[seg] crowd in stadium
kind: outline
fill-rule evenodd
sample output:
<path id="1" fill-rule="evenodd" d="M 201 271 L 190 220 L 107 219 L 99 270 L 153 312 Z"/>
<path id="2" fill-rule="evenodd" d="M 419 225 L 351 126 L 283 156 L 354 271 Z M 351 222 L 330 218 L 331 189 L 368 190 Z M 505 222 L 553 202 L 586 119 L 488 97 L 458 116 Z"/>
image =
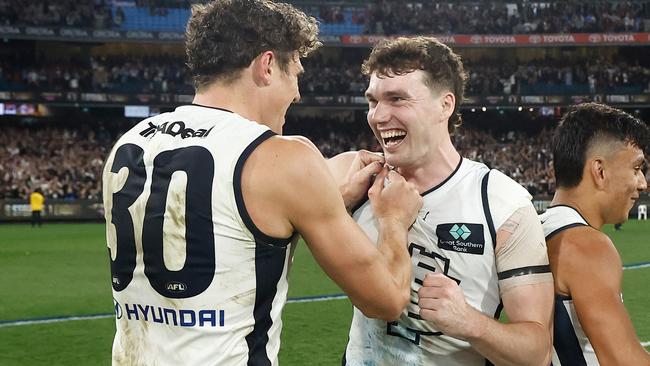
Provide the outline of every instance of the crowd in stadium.
<path id="1" fill-rule="evenodd" d="M 613 1 L 578 1 L 522 2 L 515 5 L 496 1 L 396 1 L 378 0 L 365 2 L 338 2 L 313 6 L 309 2 L 294 1 L 318 17 L 324 24 L 351 23 L 364 26 L 365 33 L 378 34 L 452 33 L 463 34 L 482 34 L 650 31 L 650 1 L 627 2 Z M 98 199 L 101 191 L 100 177 L 103 161 L 118 134 L 101 129 L 48 127 L 44 128 L 6 128 L 0 136 L 0 198 L 24 198 L 35 188 L 40 187 L 48 198 L 71 199 Z M 96 56 L 55 60 L 50 57 L 6 52 L 0 60 L 0 91 L 56 91 L 193 94 L 193 88 L 185 70 L 184 57 L 171 55 L 134 56 Z M 521 60 L 464 60 L 469 77 L 465 95 L 581 93 L 635 93 L 650 92 L 650 67 L 644 66 L 640 55 L 636 60 L 632 58 L 587 58 L 573 62 L 562 59 Z M 497 135 L 478 129 L 464 128 L 454 138 L 458 149 L 467 158 L 480 161 L 513 177 L 534 194 L 548 195 L 554 191 L 548 130 L 529 137 L 524 131 Z M 36 0 L 27 2 L 16 0 L 0 0 L 0 25 L 38 25 L 95 28 L 119 27 L 124 20 L 124 12 L 110 0 Z M 332 156 L 343 151 L 360 149 L 379 150 L 379 146 L 364 122 L 332 119 L 324 122 L 322 117 L 301 117 L 299 121 L 289 118 L 285 133 L 306 135 L 316 143 L 325 156 Z M 301 95 L 362 95 L 368 83 L 360 71 L 361 60 L 331 58 L 318 53 L 304 62 L 306 72 L 299 80 Z M 134 0 L 133 5 L 150 10 L 150 14 L 165 17 L 167 8 L 187 8 L 193 0 Z"/>
<path id="2" fill-rule="evenodd" d="M 425 0 L 406 1 L 386 0 L 376 0 L 363 3 L 353 2 L 349 3 L 339 2 L 314 6 L 306 1 L 291 1 L 315 16 L 324 24 L 350 23 L 363 26 L 363 34 L 511 34 L 534 33 L 600 32 L 631 32 L 648 31 L 650 27 L 650 1 L 580 1 L 576 0 L 562 1 L 508 3 L 499 1 L 448 1 L 444 2 Z M 123 9 L 109 0 L 38 0 L 26 2 L 18 0 L 0 0 L 0 25 L 30 25 L 63 26 L 90 28 L 120 28 L 125 18 Z M 149 9 L 151 15 L 166 16 L 169 8 L 188 8 L 195 0 L 134 0 L 131 5 Z"/>
<path id="3" fill-rule="evenodd" d="M 375 34 L 500 34 L 547 33 L 616 32 L 644 31 L 648 29 L 648 2 L 592 1 L 588 2 L 575 0 L 540 2 L 519 2 L 515 4 L 492 1 L 443 2 L 433 1 L 384 1 L 369 2 L 364 10 L 366 33 Z"/>
<path id="4" fill-rule="evenodd" d="M 159 93 L 192 94 L 193 88 L 186 72 L 183 58 L 174 56 L 125 57 L 92 57 L 88 59 L 50 60 L 13 55 L 0 59 L 0 90 L 23 91 L 27 90 L 138 93 Z M 608 60 L 601 57 L 568 64 L 565 60 L 549 59 L 512 63 L 490 60 L 466 61 L 469 77 L 466 95 L 536 94 L 605 93 L 633 94 L 650 91 L 650 68 L 641 65 L 638 61 Z M 316 56 L 304 60 L 306 73 L 299 80 L 302 95 L 330 95 L 335 94 L 362 95 L 367 85 L 367 81 L 360 71 L 360 60 L 354 62 Z"/>
<path id="5" fill-rule="evenodd" d="M 96 200 L 101 199 L 101 173 L 104 159 L 108 154 L 113 141 L 107 134 L 85 128 L 63 129 L 50 127 L 38 129 L 18 128 L 10 127 L 4 129 L 0 137 L 0 193 L 0 198 L 27 198 L 34 189 L 40 188 L 46 198 L 75 200 L 79 198 Z"/>
<path id="6" fill-rule="evenodd" d="M 0 199 L 24 199 L 36 188 L 41 188 L 46 198 L 63 199 L 101 199 L 101 176 L 104 160 L 119 134 L 101 127 L 93 129 L 86 127 L 69 128 L 51 127 L 29 128 L 8 127 L 0 135 Z M 533 194 L 547 195 L 553 193 L 551 156 L 548 150 L 549 134 L 547 130 L 533 136 L 513 131 L 503 135 L 496 136 L 489 132 L 467 127 L 460 130 L 455 137 L 455 144 L 464 157 L 484 162 L 490 167 L 499 169 L 517 180 Z M 379 151 L 380 147 L 364 121 L 341 120 L 334 118 L 324 121 L 322 117 L 303 117 L 299 119 L 289 118 L 285 130 L 286 134 L 302 134 L 313 140 L 325 156 L 330 157 L 345 151 L 364 149 Z"/>
<path id="7" fill-rule="evenodd" d="M 56 91 L 109 92 L 138 93 L 163 93 L 190 94 L 194 91 L 189 80 L 186 76 L 184 61 L 180 58 L 162 56 L 150 57 L 139 57 L 135 56 L 115 58 L 105 57 L 100 57 L 83 60 L 76 59 L 48 61 L 38 57 L 32 58 L 19 55 L 11 55 L 0 61 L 0 90 L 12 90 L 23 91 L 27 90 Z"/>
<path id="8" fill-rule="evenodd" d="M 110 1 L 106 0 L 36 0 L 32 1 L 12 0 L 0 0 L 0 25 L 54 26 L 62 26 L 80 28 L 96 28 L 100 29 L 118 27 L 124 19 L 123 11 L 118 8 L 114 16 L 111 10 Z"/>

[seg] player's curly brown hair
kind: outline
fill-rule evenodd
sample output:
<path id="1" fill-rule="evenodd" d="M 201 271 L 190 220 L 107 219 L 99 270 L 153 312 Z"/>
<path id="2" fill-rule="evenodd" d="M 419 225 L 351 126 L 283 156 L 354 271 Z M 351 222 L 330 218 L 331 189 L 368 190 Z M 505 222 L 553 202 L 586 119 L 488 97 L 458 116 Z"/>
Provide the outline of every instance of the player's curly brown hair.
<path id="1" fill-rule="evenodd" d="M 400 37 L 393 40 L 385 40 L 378 43 L 373 49 L 369 57 L 362 65 L 362 73 L 367 76 L 377 73 L 381 77 L 389 77 L 395 75 L 403 75 L 416 70 L 424 70 L 428 77 L 424 84 L 433 89 L 447 88 L 453 93 L 456 99 L 453 113 L 449 120 L 448 130 L 451 134 L 460 126 L 462 121 L 459 111 L 459 107 L 464 98 L 465 85 L 468 77 L 461 60 L 460 56 L 453 52 L 450 48 L 433 37 L 420 37 L 410 38 Z"/>
<path id="2" fill-rule="evenodd" d="M 186 32 L 186 50 L 187 64 L 197 92 L 218 80 L 228 82 L 235 80 L 243 69 L 247 67 L 257 56 L 266 51 L 275 51 L 280 67 L 286 73 L 292 52 L 298 51 L 302 58 L 322 44 L 318 40 L 318 26 L 316 20 L 290 5 L 266 0 L 215 0 L 205 4 L 197 4 L 192 7 L 192 14 L 188 22 Z"/>

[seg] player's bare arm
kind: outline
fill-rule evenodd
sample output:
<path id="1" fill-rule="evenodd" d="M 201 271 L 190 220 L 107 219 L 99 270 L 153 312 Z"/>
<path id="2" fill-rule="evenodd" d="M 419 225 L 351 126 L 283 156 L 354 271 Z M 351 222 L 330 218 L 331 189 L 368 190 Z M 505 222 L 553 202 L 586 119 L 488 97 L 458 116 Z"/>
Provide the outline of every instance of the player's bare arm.
<path id="1" fill-rule="evenodd" d="M 424 319 L 433 321 L 444 334 L 469 341 L 476 350 L 496 365 L 548 365 L 551 357 L 551 329 L 553 302 L 553 286 L 552 279 L 548 273 L 541 273 L 508 278 L 500 280 L 501 296 L 505 312 L 509 320 L 506 325 L 480 312 L 468 304 L 459 285 L 451 279 L 441 274 L 428 275 L 419 291 L 421 315 Z M 501 256 L 503 262 L 509 262 L 512 267 L 519 268 L 527 250 L 545 255 L 544 239 L 540 227 L 530 227 L 536 219 L 536 214 L 531 205 L 515 212 L 527 220 L 517 219 L 521 226 L 516 228 L 508 227 L 510 220 L 497 231 L 497 255 Z M 527 240 L 526 245 L 517 245 L 516 241 Z M 522 227 L 527 222 L 529 227 Z"/>
<path id="2" fill-rule="evenodd" d="M 650 356 L 640 344 L 621 298 L 622 264 L 614 245 L 606 235 L 589 227 L 571 229 L 559 234 L 549 245 L 551 263 L 556 274 L 559 290 L 572 297 L 579 320 L 594 349 L 599 362 L 602 366 L 617 365 L 650 365 Z"/>
<path id="3" fill-rule="evenodd" d="M 406 183 L 402 177 L 393 172 L 389 177 L 392 183 L 385 188 L 379 183 L 371 188 L 370 199 L 383 214 L 378 218 L 381 228 L 379 251 L 347 213 L 336 183 L 329 171 L 322 156 L 301 140 L 276 136 L 261 144 L 249 157 L 242 173 L 242 188 L 247 209 L 256 225 L 267 235 L 287 238 L 296 230 L 303 236 L 315 258 L 328 275 L 349 295 L 352 303 L 369 316 L 391 320 L 398 317 L 409 299 L 411 266 L 406 246 L 407 230 L 414 220 L 421 205 L 421 198 L 413 186 Z M 380 177 L 387 175 L 388 171 L 382 171 Z"/>

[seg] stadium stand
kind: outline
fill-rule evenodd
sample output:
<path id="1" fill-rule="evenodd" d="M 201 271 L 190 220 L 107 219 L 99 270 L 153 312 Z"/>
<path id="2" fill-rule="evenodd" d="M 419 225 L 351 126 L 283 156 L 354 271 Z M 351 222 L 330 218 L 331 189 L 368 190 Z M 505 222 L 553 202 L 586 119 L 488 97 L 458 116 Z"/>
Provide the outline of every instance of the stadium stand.
<path id="1" fill-rule="evenodd" d="M 27 59 L 20 55 L 9 55 L 0 62 L 0 90 L 20 91 L 29 90 L 102 92 L 143 93 L 160 93 L 193 94 L 191 79 L 186 75 L 183 57 L 164 55 L 138 56 L 128 55 L 65 60 Z M 512 95 L 583 94 L 605 93 L 622 94 L 650 92 L 650 67 L 641 66 L 642 60 L 622 60 L 601 58 L 587 58 L 576 64 L 567 65 L 565 61 L 555 59 L 535 60 L 524 63 L 514 61 L 488 60 L 467 61 L 466 66 L 469 72 L 467 95 Z M 300 86 L 302 95 L 318 95 L 339 94 L 362 95 L 368 82 L 360 72 L 361 59 L 351 61 L 324 58 L 319 55 L 304 61 L 306 73 L 301 77 Z"/>
<path id="2" fill-rule="evenodd" d="M 637 32 L 650 30 L 650 3 L 646 1 L 595 1 L 587 2 L 575 0 L 559 1 L 510 3 L 498 1 L 459 1 L 455 2 L 377 0 L 362 2 L 347 1 L 335 2 L 292 1 L 298 6 L 314 16 L 321 22 L 321 35 L 334 35 L 378 34 L 383 35 L 406 34 L 503 34 L 607 32 Z M 169 31 L 182 32 L 190 13 L 189 6 L 194 1 L 180 0 L 129 0 L 116 2 L 107 0 L 70 0 L 30 1 L 26 7 L 20 0 L 0 0 L 0 23 L 15 25 L 51 25 L 102 28 L 110 27 L 125 30 Z"/>
<path id="3" fill-rule="evenodd" d="M 0 0 L 0 24 L 5 25 L 36 25 L 41 26 L 45 25 L 90 28 L 109 28 L 114 26 L 112 16 L 112 12 L 107 0 L 55 0 L 51 1 L 39 0 L 31 1 L 27 2 L 18 0 Z"/>
<path id="4" fill-rule="evenodd" d="M 292 2 L 319 19 L 325 48 L 303 61 L 306 72 L 299 80 L 303 102 L 292 109 L 284 133 L 307 135 L 327 157 L 346 150 L 380 150 L 366 123 L 364 93 L 368 81 L 360 72 L 360 63 L 368 54 L 369 46 L 383 35 L 435 34 L 452 37 L 466 34 L 466 41 L 448 43 L 462 54 L 469 77 L 463 114 L 467 122 L 455 138 L 455 144 L 465 157 L 481 161 L 510 175 L 535 195 L 545 197 L 554 191 L 548 132 L 566 105 L 584 100 L 601 100 L 640 110 L 637 115 L 647 115 L 650 97 L 650 49 L 646 46 L 649 33 L 634 33 L 634 40 L 610 46 L 605 40 L 604 33 L 650 31 L 650 1 L 551 1 L 541 2 L 390 0 L 354 1 L 328 1 L 296 0 Z M 117 137 L 137 120 L 125 117 L 124 105 L 146 106 L 146 115 L 191 101 L 193 86 L 185 71 L 181 37 L 194 0 L 37 0 L 27 3 L 17 0 L 0 0 L 0 24 L 7 33 L 22 36 L 0 43 L 0 101 L 14 116 L 0 116 L 5 128 L 0 136 L 0 199 L 24 199 L 35 186 L 42 186 L 48 199 L 98 199 L 101 188 L 98 179 L 103 160 Z M 22 102 L 89 110 L 87 119 L 77 120 L 52 106 L 52 115 L 42 122 L 41 117 L 21 116 L 20 107 Z M 570 44 L 554 43 L 536 47 L 543 34 L 574 34 L 596 32 L 596 38 Z M 505 45 L 472 43 L 474 38 L 510 35 L 532 34 L 531 38 Z M 78 28 L 90 32 L 64 39 L 61 29 Z M 155 32 L 177 33 L 177 38 L 159 38 Z M 26 27 L 53 29 L 28 34 Z"/>
<path id="5" fill-rule="evenodd" d="M 557 33 L 568 32 L 600 32 L 643 31 L 648 29 L 649 15 L 648 2 L 630 2 L 608 1 L 586 2 L 574 0 L 516 4 L 494 1 L 433 2 L 429 1 L 369 1 L 364 4 L 346 3 L 310 5 L 306 2 L 294 2 L 299 6 L 317 18 L 322 24 L 321 33 L 325 35 L 360 34 L 475 34 Z M 154 11 L 149 7 L 144 9 L 124 8 L 127 18 L 138 19 L 122 25 L 122 29 L 173 30 L 182 30 L 189 13 L 188 9 L 175 8 L 167 9 L 166 12 Z M 166 23 L 159 18 L 167 18 Z"/>
<path id="6" fill-rule="evenodd" d="M 16 126 L 5 128 L 0 136 L 0 199 L 25 199 L 34 188 L 41 188 L 46 198 L 73 200 L 77 198 L 95 200 L 101 197 L 101 171 L 105 158 L 114 142 L 127 127 L 101 123 L 90 124 L 78 126 L 53 123 L 53 126 Z M 470 126 L 461 130 L 456 137 L 455 142 L 464 157 L 482 161 L 488 165 L 506 172 L 536 195 L 548 195 L 553 191 L 552 180 L 551 157 L 546 145 L 549 140 L 548 132 L 544 130 L 531 136 L 523 131 L 508 131 L 504 133 L 495 133 Z M 325 156 L 330 157 L 345 151 L 364 149 L 379 151 L 380 147 L 364 121 L 347 118 L 301 117 L 291 116 L 284 131 L 289 134 L 299 133 L 313 140 Z"/>
<path id="7" fill-rule="evenodd" d="M 6 128 L 0 136 L 0 168 L 0 198 L 26 198 L 34 188 L 41 188 L 46 198 L 55 198 L 73 200 L 78 198 L 96 200 L 101 198 L 101 172 L 103 165 L 103 160 L 108 153 L 113 140 L 102 134 L 91 130 L 87 131 L 80 128 L 66 129 L 47 127 L 38 129 L 18 128 Z"/>

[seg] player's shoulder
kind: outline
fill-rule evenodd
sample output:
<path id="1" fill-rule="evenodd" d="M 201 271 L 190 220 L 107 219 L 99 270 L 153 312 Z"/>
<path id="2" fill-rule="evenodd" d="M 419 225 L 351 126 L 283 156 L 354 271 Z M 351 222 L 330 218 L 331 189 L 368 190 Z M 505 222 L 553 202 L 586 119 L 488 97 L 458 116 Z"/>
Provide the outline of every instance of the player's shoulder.
<path id="1" fill-rule="evenodd" d="M 293 182 L 299 182 L 319 176 L 322 172 L 326 172 L 327 168 L 324 158 L 318 149 L 311 141 L 304 137 L 300 136 L 288 136 L 274 135 L 267 139 L 256 148 L 249 158 L 261 171 L 266 171 L 270 174 L 282 179 L 289 179 Z"/>
<path id="2" fill-rule="evenodd" d="M 559 204 L 548 207 L 545 212 L 539 215 L 539 218 L 543 227 L 546 240 L 550 240 L 556 235 L 568 229 L 576 227 L 589 227 L 589 225 L 585 218 L 581 215 L 579 211 L 568 205 Z"/>
<path id="3" fill-rule="evenodd" d="M 322 207 L 322 200 L 328 200 L 332 201 L 334 192 L 338 193 L 334 179 L 331 175 L 324 159 L 316 147 L 309 141 L 304 138 L 300 138 L 274 135 L 267 139 L 258 146 L 249 157 L 244 167 L 242 184 L 247 184 L 247 187 L 254 187 L 253 195 L 269 202 L 274 202 L 274 206 L 284 212 L 299 212 L 306 209 L 317 211 Z"/>
<path id="4" fill-rule="evenodd" d="M 328 159 L 328 162 L 334 162 L 338 164 L 344 165 L 349 167 L 354 161 L 362 152 L 358 151 L 347 151 L 338 154 Z"/>
<path id="5" fill-rule="evenodd" d="M 496 169 L 491 169 L 483 163 L 464 158 L 463 157 L 461 163 L 458 169 L 464 175 L 473 174 L 479 178 L 483 187 L 491 197 L 504 197 L 509 199 L 523 197 L 527 200 L 529 200 L 533 197 L 528 193 L 526 189 L 513 179 Z"/>
<path id="6" fill-rule="evenodd" d="M 492 196 L 507 197 L 510 199 L 516 198 L 517 199 L 522 199 L 529 202 L 532 197 L 528 191 L 516 181 L 500 171 L 492 168 L 489 172 L 487 187 L 488 193 Z"/>
<path id="7" fill-rule="evenodd" d="M 589 291 L 595 286 L 601 289 L 608 288 L 612 294 L 620 293 L 620 282 L 622 278 L 622 262 L 620 256 L 609 237 L 603 233 L 589 226 L 580 226 L 565 230 L 550 240 L 548 244 L 550 261 L 554 264 L 553 272 L 557 287 L 564 293 L 571 295 L 575 300 L 579 293 L 584 293 L 585 289 Z"/>
<path id="8" fill-rule="evenodd" d="M 613 266 L 620 267 L 621 263 L 620 257 L 611 239 L 604 233 L 589 226 L 577 226 L 565 230 L 558 234 L 553 241 L 558 247 L 561 261 L 573 268 L 579 269 L 580 268 L 591 271 L 595 268 L 600 268 Z"/>
<path id="9" fill-rule="evenodd" d="M 495 227 L 499 227 L 514 213 L 522 207 L 532 206 L 532 197 L 527 190 L 511 178 L 497 170 L 493 169 L 487 172 L 481 187 L 485 190 L 485 197 L 494 221 Z"/>
<path id="10" fill-rule="evenodd" d="M 588 252 L 592 252 L 598 248 L 607 247 L 613 247 L 614 245 L 611 239 L 604 233 L 590 226 L 578 226 L 567 229 L 559 234 L 559 238 L 563 244 L 565 244 L 580 251 Z"/>
<path id="11" fill-rule="evenodd" d="M 308 138 L 301 136 L 288 136 L 274 135 L 266 140 L 263 144 L 260 145 L 258 153 L 265 156 L 281 158 L 286 162 L 317 160 L 323 160 L 323 157 L 317 147 Z"/>

